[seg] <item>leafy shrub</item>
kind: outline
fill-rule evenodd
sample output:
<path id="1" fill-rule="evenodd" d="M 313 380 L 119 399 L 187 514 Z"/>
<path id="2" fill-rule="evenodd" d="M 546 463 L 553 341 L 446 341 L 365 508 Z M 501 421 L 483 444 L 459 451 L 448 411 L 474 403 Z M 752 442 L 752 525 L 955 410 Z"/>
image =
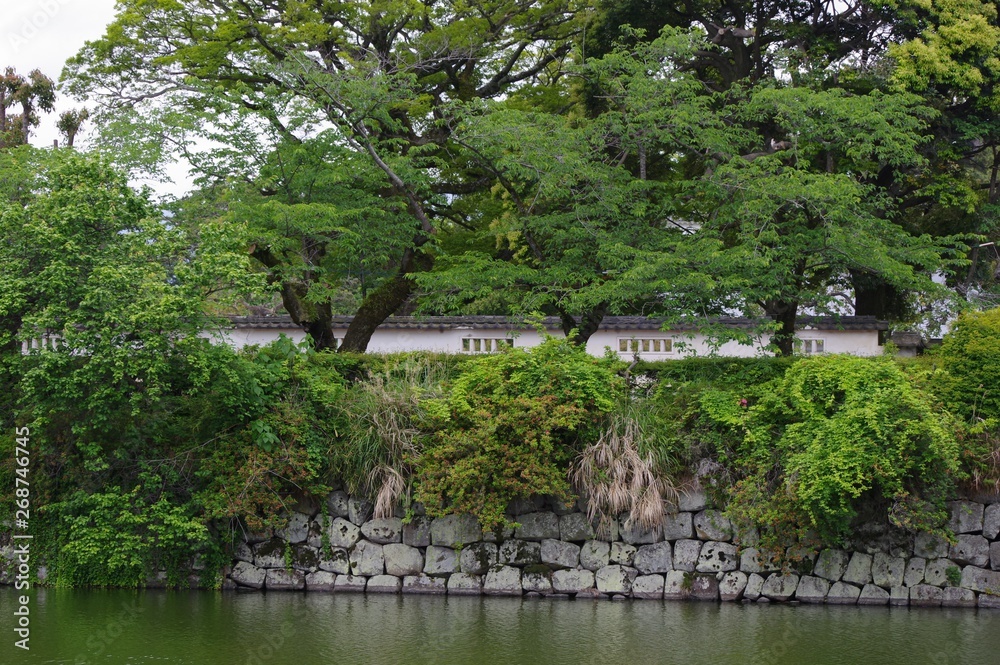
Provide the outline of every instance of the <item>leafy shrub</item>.
<path id="1" fill-rule="evenodd" d="M 447 398 L 427 405 L 433 431 L 428 437 L 418 464 L 417 495 L 431 514 L 466 511 L 476 515 L 487 529 L 508 523 L 503 512 L 510 501 L 539 493 L 569 497 L 567 466 L 586 443 L 596 440 L 602 420 L 612 411 L 624 385 L 604 361 L 592 358 L 583 350 L 562 339 L 551 338 L 531 350 L 513 348 L 497 355 L 477 358 L 465 366 Z"/>
<path id="2" fill-rule="evenodd" d="M 150 575 L 161 569 L 168 571 L 168 581 L 175 585 L 184 583 L 193 557 L 213 552 L 214 547 L 208 529 L 196 516 L 193 505 L 176 505 L 165 495 L 150 497 L 138 486 L 126 492 L 115 486 L 90 495 L 80 492 L 67 496 L 65 501 L 46 506 L 43 511 L 47 525 L 44 541 L 49 549 L 50 576 L 58 586 L 142 587 Z"/>
<path id="3" fill-rule="evenodd" d="M 1000 418 L 1000 307 L 986 312 L 967 312 L 960 316 L 944 339 L 939 353 L 943 366 L 950 380 L 943 392 L 949 409 L 967 420 L 984 420 Z"/>
<path id="4" fill-rule="evenodd" d="M 701 403 L 710 419 L 739 438 L 731 462 L 741 477 L 731 490 L 730 513 L 741 521 L 757 524 L 776 534 L 812 530 L 829 543 L 845 536 L 862 500 L 884 499 L 889 507 L 885 517 L 895 525 L 911 529 L 934 529 L 944 521 L 943 500 L 959 470 L 959 451 L 950 417 L 936 410 L 928 396 L 916 389 L 891 359 L 828 355 L 800 360 L 774 383 L 756 405 L 746 405 L 736 394 L 718 391 L 705 394 Z"/>

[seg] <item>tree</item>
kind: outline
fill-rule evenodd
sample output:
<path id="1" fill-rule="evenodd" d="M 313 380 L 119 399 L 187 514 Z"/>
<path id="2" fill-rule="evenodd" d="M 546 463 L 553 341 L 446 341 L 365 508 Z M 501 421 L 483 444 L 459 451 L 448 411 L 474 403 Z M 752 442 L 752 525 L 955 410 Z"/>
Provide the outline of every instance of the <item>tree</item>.
<path id="1" fill-rule="evenodd" d="M 55 93 L 55 83 L 36 69 L 31 71 L 27 78 L 16 73 L 13 68 L 8 67 L 0 79 L 0 149 L 28 143 L 31 129 L 39 124 L 38 111 L 50 112 L 54 109 Z M 21 111 L 20 115 L 8 115 L 8 109 L 19 105 Z"/>
<path id="2" fill-rule="evenodd" d="M 411 238 L 384 263 L 388 274 L 366 294 L 343 341 L 342 349 L 363 350 L 376 326 L 411 296 L 411 275 L 431 265 L 425 248 L 462 219 L 454 204 L 480 184 L 478 175 L 449 159 L 447 120 L 455 107 L 477 98 L 495 98 L 556 80 L 580 23 L 573 0 L 498 0 L 470 4 L 454 1 L 320 4 L 252 1 L 230 5 L 202 0 L 178 2 L 131 0 L 120 4 L 119 14 L 104 38 L 89 44 L 69 65 L 66 75 L 74 92 L 98 94 L 105 118 L 125 108 L 156 110 L 157 123 L 133 123 L 128 131 L 145 128 L 183 144 L 193 133 L 225 138 L 227 128 L 255 129 L 262 122 L 280 139 L 260 155 L 272 155 L 283 145 L 299 145 L 316 132 L 331 131 L 337 145 L 365 159 L 379 174 L 378 190 L 390 211 L 405 209 L 407 216 L 397 218 Z M 306 329 L 323 326 L 322 294 L 310 288 L 281 284 L 286 310 Z M 282 258 L 265 244 L 258 244 L 256 256 L 279 282 L 288 271 L 276 270 Z M 255 180 L 260 163 L 226 164 L 226 176 Z M 319 346 L 327 345 L 330 335 L 318 335 Z"/>
<path id="3" fill-rule="evenodd" d="M 426 306 L 458 309 L 462 311 L 544 312 L 557 314 L 567 335 L 576 330 L 575 341 L 584 345 L 606 314 L 659 313 L 675 318 L 717 306 L 723 290 L 716 278 L 726 272 L 721 266 L 720 242 L 682 223 L 690 216 L 682 192 L 687 183 L 683 154 L 694 146 L 711 145 L 730 133 L 694 75 L 677 67 L 699 44 L 697 36 L 678 30 L 636 50 L 617 50 L 603 58 L 569 70 L 601 95 L 605 110 L 589 118 L 575 110 L 565 114 L 523 108 L 512 102 L 488 104 L 460 119 L 451 137 L 490 178 L 495 201 L 481 235 L 491 240 L 490 245 L 439 258 L 437 268 L 418 279 L 430 294 Z"/>
<path id="4" fill-rule="evenodd" d="M 229 244 L 230 235 L 217 226 L 205 225 L 196 237 L 166 222 L 150 202 L 147 193 L 130 189 L 125 176 L 103 159 L 70 151 L 42 151 L 22 147 L 0 154 L 0 172 L 5 186 L 0 191 L 0 356 L 20 363 L 18 387 L 24 418 L 40 426 L 64 417 L 67 403 L 73 405 L 79 418 L 71 427 L 90 466 L 98 468 L 105 464 L 101 454 L 106 434 L 116 429 L 115 414 L 136 413 L 153 405 L 167 389 L 177 366 L 188 366 L 188 380 L 196 382 L 205 369 L 197 359 L 207 341 L 197 335 L 208 324 L 204 311 L 207 296 L 234 285 L 247 285 L 252 278 L 245 253 Z M 33 349 L 22 362 L 22 343 Z"/>

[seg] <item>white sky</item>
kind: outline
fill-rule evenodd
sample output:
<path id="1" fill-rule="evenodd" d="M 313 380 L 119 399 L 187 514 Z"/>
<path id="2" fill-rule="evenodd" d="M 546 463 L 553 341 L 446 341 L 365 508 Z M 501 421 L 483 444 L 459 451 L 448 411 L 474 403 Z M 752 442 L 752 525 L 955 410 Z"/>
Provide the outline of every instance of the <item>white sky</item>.
<path id="1" fill-rule="evenodd" d="M 76 53 L 86 42 L 101 37 L 115 14 L 115 0 L 1 0 L 3 7 L 0 16 L 0 70 L 12 65 L 19 74 L 25 75 L 36 68 L 57 82 L 65 61 Z M 81 103 L 61 95 L 57 99 L 55 112 L 43 116 L 31 142 L 37 146 L 51 146 L 54 139 L 61 138 L 54 125 L 60 113 L 69 109 L 79 107 Z M 158 194 L 179 194 L 187 188 L 189 180 L 186 176 L 186 167 L 178 165 L 168 170 L 176 184 L 149 183 Z M 86 148 L 87 124 L 77 141 L 79 147 Z"/>

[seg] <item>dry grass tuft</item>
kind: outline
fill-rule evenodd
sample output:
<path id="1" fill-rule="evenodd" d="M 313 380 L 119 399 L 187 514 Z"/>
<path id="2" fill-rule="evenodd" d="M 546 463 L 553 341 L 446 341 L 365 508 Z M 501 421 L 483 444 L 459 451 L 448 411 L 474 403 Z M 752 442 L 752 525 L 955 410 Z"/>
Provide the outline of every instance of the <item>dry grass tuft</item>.
<path id="1" fill-rule="evenodd" d="M 599 519 L 599 529 L 607 529 L 609 522 L 619 515 L 627 513 L 626 526 L 636 525 L 650 530 L 662 524 L 665 502 L 678 500 L 677 490 L 671 482 L 656 471 L 656 460 L 652 452 L 642 452 L 644 432 L 637 419 L 630 414 L 615 414 L 609 426 L 596 443 L 584 449 L 570 470 L 570 478 L 575 487 L 588 498 L 588 518 L 592 521 Z"/>

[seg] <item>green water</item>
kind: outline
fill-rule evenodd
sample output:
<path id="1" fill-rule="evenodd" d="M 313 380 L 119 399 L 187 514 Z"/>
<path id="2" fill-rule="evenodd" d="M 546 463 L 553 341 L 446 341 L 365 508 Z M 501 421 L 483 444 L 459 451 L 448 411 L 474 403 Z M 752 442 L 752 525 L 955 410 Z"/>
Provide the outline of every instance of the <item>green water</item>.
<path id="1" fill-rule="evenodd" d="M 0 592 L 0 664 L 125 664 L 270 665 L 470 663 L 605 664 L 675 663 L 687 665 L 760 663 L 831 664 L 1000 664 L 1000 611 L 938 610 L 635 601 L 578 601 L 313 594 L 32 590 L 30 653 L 14 648 L 15 591 L 3 588 Z"/>

